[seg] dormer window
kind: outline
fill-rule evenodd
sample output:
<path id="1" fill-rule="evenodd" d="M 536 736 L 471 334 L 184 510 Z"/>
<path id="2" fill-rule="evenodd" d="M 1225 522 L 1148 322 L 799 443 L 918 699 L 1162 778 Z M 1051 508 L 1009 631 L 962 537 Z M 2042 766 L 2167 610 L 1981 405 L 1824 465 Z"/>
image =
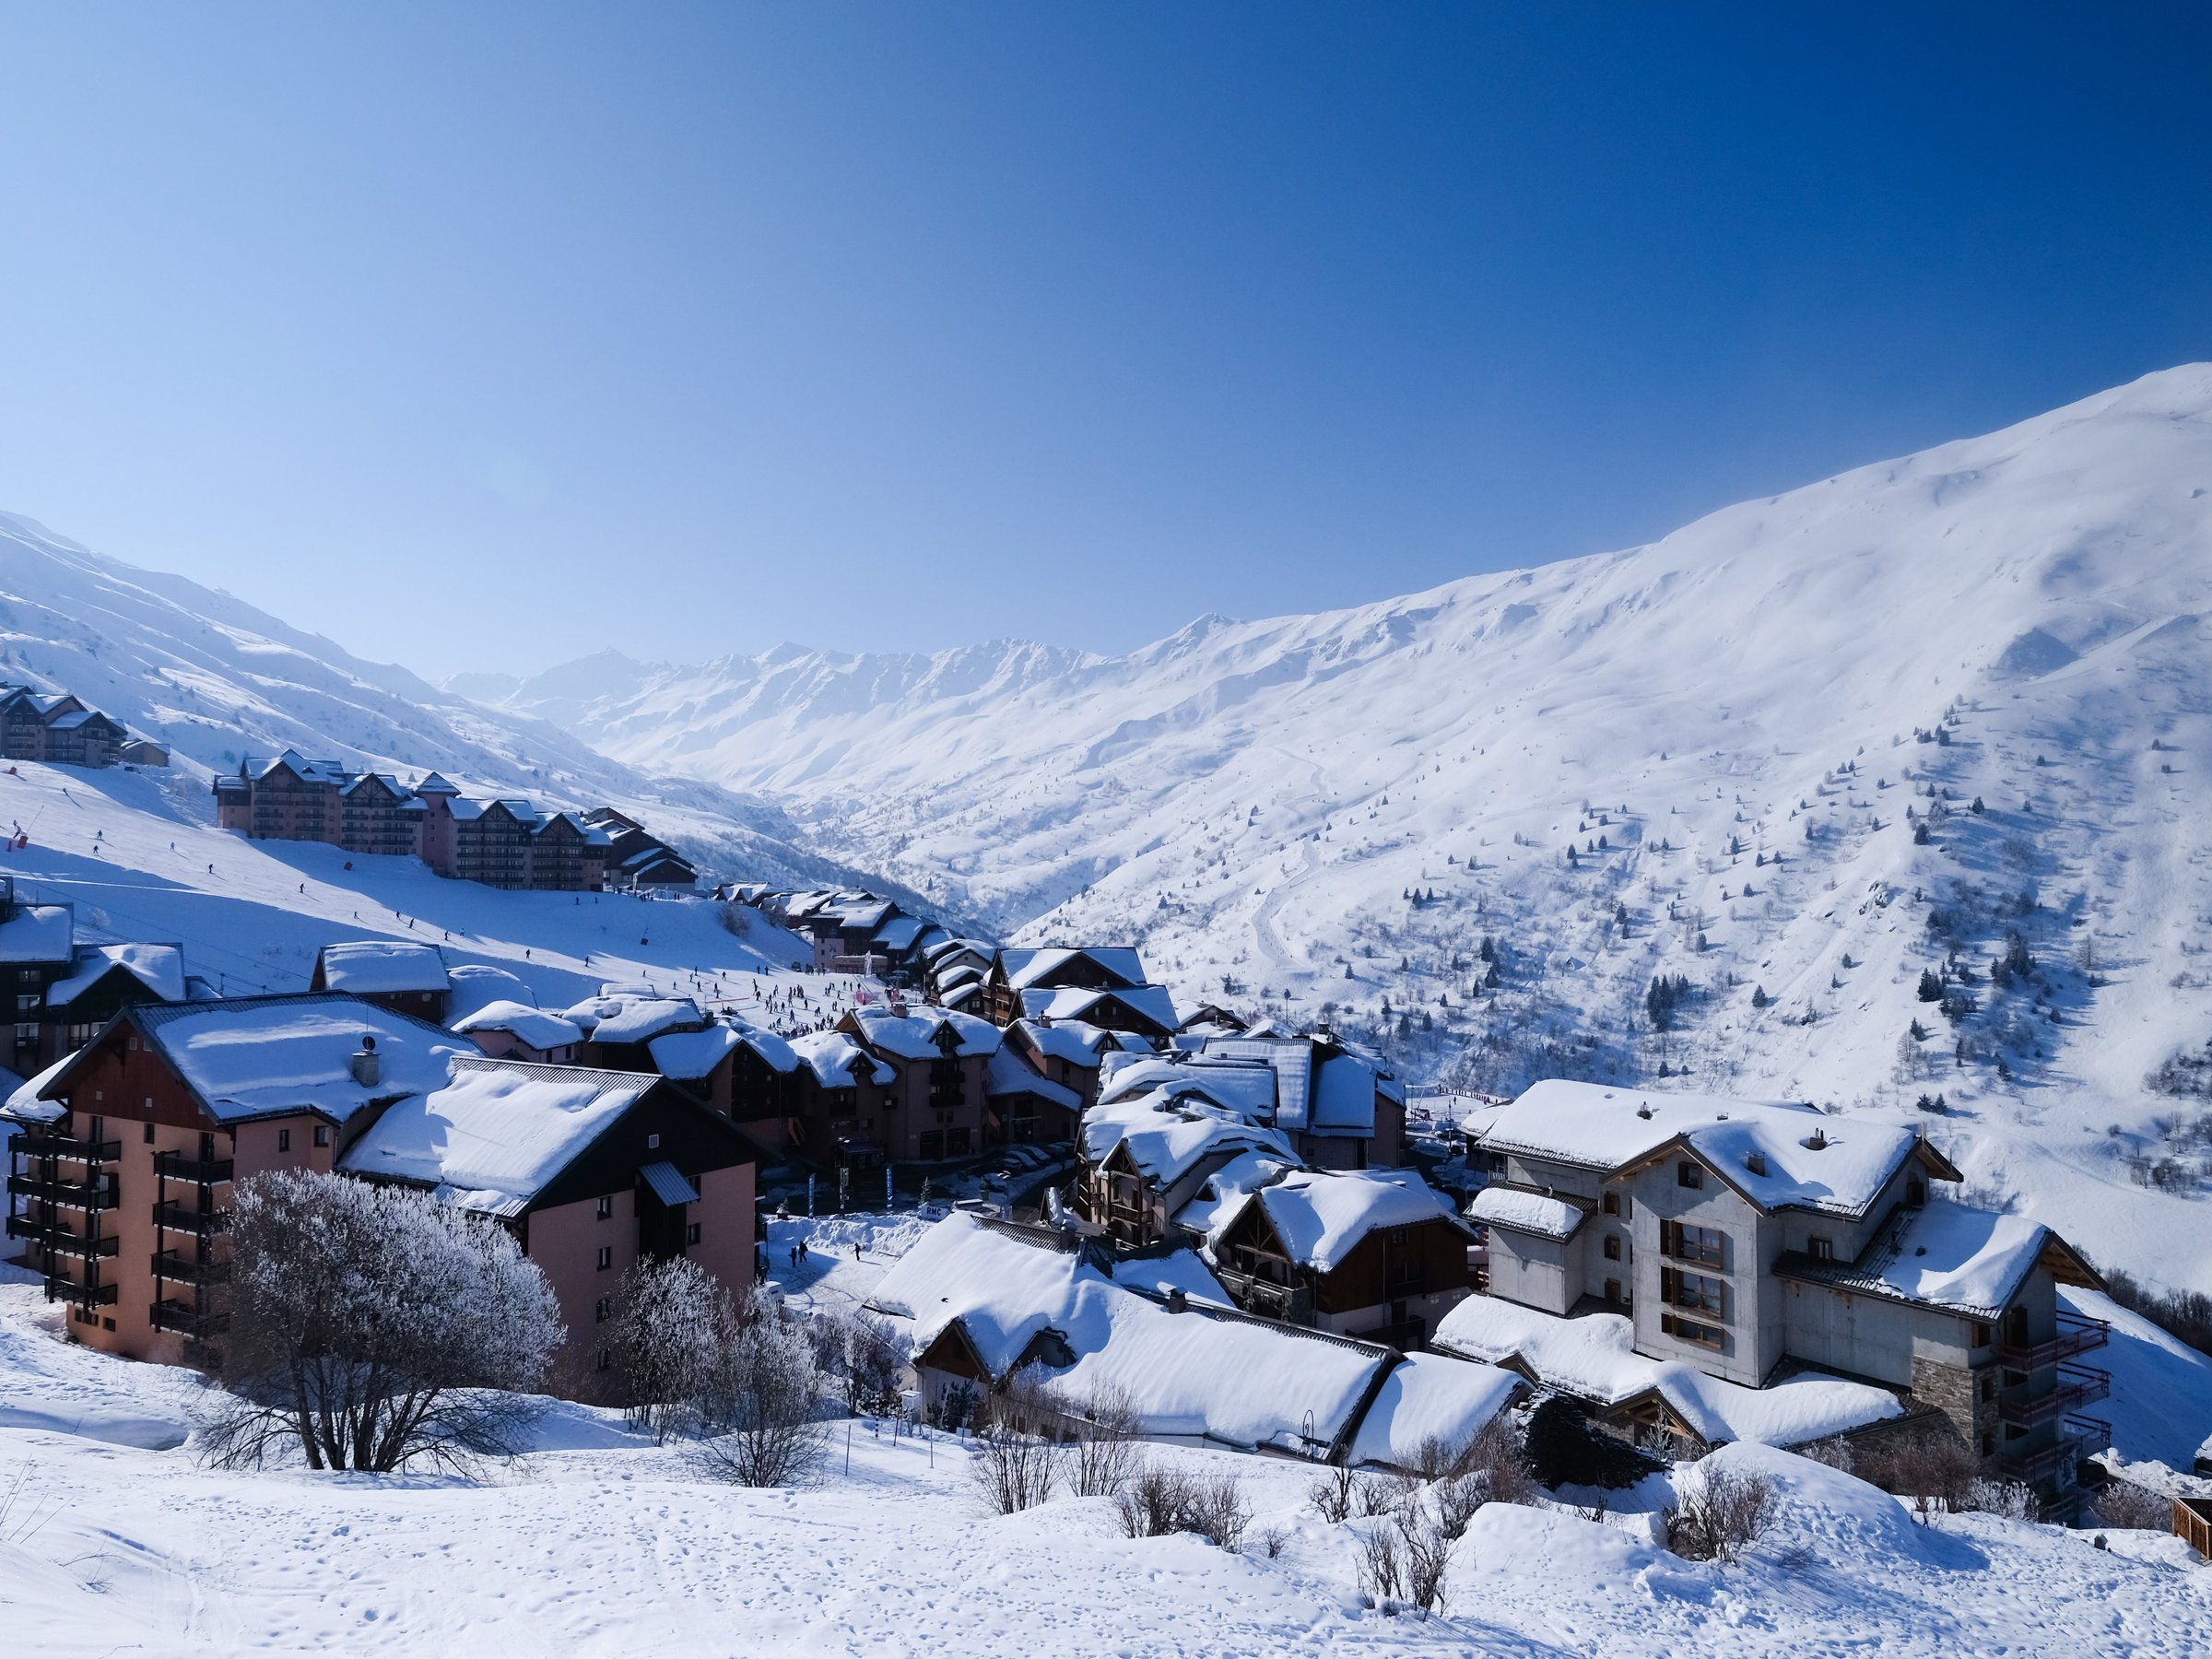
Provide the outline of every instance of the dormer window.
<path id="1" fill-rule="evenodd" d="M 1808 1243 L 1809 1253 L 1814 1260 L 1823 1262 L 1832 1261 L 1834 1257 L 1833 1241 L 1826 1237 L 1815 1236 L 1810 1238 Z"/>

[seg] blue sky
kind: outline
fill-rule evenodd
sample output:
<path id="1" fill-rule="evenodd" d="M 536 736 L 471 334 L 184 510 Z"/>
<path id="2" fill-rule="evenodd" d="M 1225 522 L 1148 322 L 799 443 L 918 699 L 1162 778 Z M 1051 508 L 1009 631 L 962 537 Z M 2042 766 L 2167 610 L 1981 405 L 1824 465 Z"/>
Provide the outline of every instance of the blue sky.
<path id="1" fill-rule="evenodd" d="M 925 649 L 1008 634 L 1123 650 L 1208 610 L 1248 616 L 1331 606 L 1651 538 L 1707 510 L 2017 418 L 2173 362 L 2212 357 L 2212 139 L 2203 120 L 2212 12 L 2184 8 L 1094 5 L 60 6 L 0 4 L 0 504 L 118 557 L 218 584 L 359 652 L 420 668 L 528 671 L 605 647 L 677 661 L 797 641 L 846 649 Z"/>

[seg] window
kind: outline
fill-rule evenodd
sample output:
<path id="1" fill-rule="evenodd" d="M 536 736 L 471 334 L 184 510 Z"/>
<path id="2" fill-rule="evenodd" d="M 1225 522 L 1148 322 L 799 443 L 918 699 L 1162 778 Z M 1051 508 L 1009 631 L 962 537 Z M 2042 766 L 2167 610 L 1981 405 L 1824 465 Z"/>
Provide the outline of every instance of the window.
<path id="1" fill-rule="evenodd" d="M 1618 1235 L 1609 1234 L 1605 1237 L 1603 1243 L 1603 1253 L 1606 1260 L 1618 1261 L 1622 1257 L 1621 1241 Z"/>
<path id="2" fill-rule="evenodd" d="M 1705 1275 L 1662 1270 L 1662 1295 L 1664 1300 L 1677 1306 L 1721 1318 L 1725 1316 L 1725 1286 L 1724 1281 Z"/>
<path id="3" fill-rule="evenodd" d="M 1971 1347 L 1975 1348 L 1987 1347 L 1990 1343 L 1992 1332 L 1988 1324 L 1977 1322 L 1972 1324 L 1971 1335 Z"/>
<path id="4" fill-rule="evenodd" d="M 277 1132 L 276 1147 L 279 1152 L 288 1152 L 290 1148 L 290 1130 L 287 1128 L 279 1128 Z"/>
<path id="5" fill-rule="evenodd" d="M 143 1128 L 143 1140 L 145 1144 L 152 1144 L 155 1139 L 155 1126 L 150 1121 L 144 1124 Z"/>
<path id="6" fill-rule="evenodd" d="M 1619 1212 L 1619 1195 L 1617 1192 L 1607 1191 L 1601 1195 L 1601 1213 L 1607 1216 L 1618 1216 Z"/>
<path id="7" fill-rule="evenodd" d="M 700 1223 L 693 1222 L 688 1225 L 686 1234 L 686 1244 L 694 1245 L 700 1241 L 701 1232 Z"/>
<path id="8" fill-rule="evenodd" d="M 1698 1163 L 1687 1159 L 1679 1162 L 1677 1168 L 1677 1185 L 1683 1189 L 1701 1190 L 1703 1185 L 1703 1170 Z"/>
<path id="9" fill-rule="evenodd" d="M 1718 1230 L 1663 1220 L 1660 1231 L 1661 1253 L 1677 1259 L 1716 1267 L 1724 1266 L 1724 1235 Z"/>
<path id="10" fill-rule="evenodd" d="M 611 1299 L 602 1298 L 596 1300 L 594 1306 L 594 1323 L 605 1323 L 610 1315 L 611 1308 Z"/>
<path id="11" fill-rule="evenodd" d="M 1679 1341 L 1716 1348 L 1724 1346 L 1725 1333 L 1717 1327 L 1667 1314 L 1661 1317 L 1661 1330 Z"/>
<path id="12" fill-rule="evenodd" d="M 601 1271 L 611 1269 L 613 1263 L 613 1252 L 610 1246 L 600 1246 L 596 1253 L 596 1268 Z"/>
<path id="13" fill-rule="evenodd" d="M 313 1135 L 313 1145 L 318 1147 L 328 1147 L 331 1144 L 331 1132 L 329 1126 L 324 1124 L 319 1124 L 314 1127 Z"/>
<path id="14" fill-rule="evenodd" d="M 660 1145 L 661 1136 L 656 1133 L 647 1135 L 647 1149 L 657 1149 Z"/>
<path id="15" fill-rule="evenodd" d="M 1985 1433 L 1981 1436 L 1981 1454 L 1985 1457 L 1994 1455 L 1995 1451 L 1995 1442 L 1994 1435 Z"/>
<path id="16" fill-rule="evenodd" d="M 1623 1300 L 1621 1282 L 1618 1279 L 1609 1278 L 1604 1281 L 1604 1300 L 1609 1303 L 1618 1304 Z"/>
<path id="17" fill-rule="evenodd" d="M 1924 1206 L 1926 1199 L 1926 1186 L 1922 1180 L 1915 1178 L 1908 1181 L 1906 1191 L 1906 1201 L 1908 1205 L 1915 1206 Z"/>
<path id="18" fill-rule="evenodd" d="M 596 1218 L 600 1219 L 609 1218 L 612 1215 L 614 1200 L 611 1194 L 598 1196 L 596 1203 Z"/>
<path id="19" fill-rule="evenodd" d="M 1984 1373 L 1980 1380 L 1979 1392 L 1980 1397 L 1983 1402 L 1994 1401 L 1996 1395 L 1996 1385 L 1994 1374 Z"/>
<path id="20" fill-rule="evenodd" d="M 595 1368 L 600 1371 L 606 1371 L 611 1369 L 612 1360 L 610 1351 L 604 1347 L 596 1350 L 595 1359 Z"/>
<path id="21" fill-rule="evenodd" d="M 1832 1261 L 1834 1254 L 1833 1241 L 1827 1237 L 1814 1236 L 1809 1241 L 1809 1253 L 1815 1261 Z"/>

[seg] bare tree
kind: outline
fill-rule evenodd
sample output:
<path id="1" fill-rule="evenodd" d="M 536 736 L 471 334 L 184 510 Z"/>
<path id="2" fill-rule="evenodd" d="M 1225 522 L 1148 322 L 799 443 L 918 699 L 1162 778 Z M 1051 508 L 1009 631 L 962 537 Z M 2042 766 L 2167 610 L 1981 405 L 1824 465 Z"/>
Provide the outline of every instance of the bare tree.
<path id="1" fill-rule="evenodd" d="M 993 1401 L 987 1420 L 979 1427 L 971 1475 L 993 1512 L 1008 1514 L 1041 1504 L 1047 1500 L 1057 1477 L 1058 1450 L 1052 1434 L 1058 1411 L 1042 1383 L 1031 1373 L 1017 1373 Z"/>
<path id="2" fill-rule="evenodd" d="M 813 1326 L 816 1353 L 822 1369 L 838 1379 L 848 1414 L 878 1413 L 893 1408 L 898 1403 L 900 1375 L 906 1358 L 896 1333 L 888 1322 L 864 1312 L 817 1318 Z"/>
<path id="3" fill-rule="evenodd" d="M 1239 1479 L 1231 1473 L 1203 1479 L 1162 1460 L 1140 1459 L 1114 1500 L 1124 1535 L 1134 1538 L 1191 1532 L 1233 1552 L 1240 1547 L 1252 1515 Z"/>
<path id="4" fill-rule="evenodd" d="M 1707 1466 L 1698 1469 L 1682 1492 L 1678 1507 L 1666 1512 L 1669 1547 L 1687 1559 L 1734 1561 L 1771 1526 L 1773 1517 L 1774 1487 L 1758 1473 Z"/>
<path id="5" fill-rule="evenodd" d="M 718 1336 L 711 1375 L 696 1405 L 701 1439 L 694 1453 L 702 1471 L 712 1477 L 747 1487 L 784 1487 L 803 1484 L 814 1475 L 827 1452 L 828 1431 L 821 1411 L 825 1381 L 806 1338 L 778 1316 L 759 1317 Z"/>
<path id="6" fill-rule="evenodd" d="M 1080 1404 L 1063 1405 L 1063 1414 L 1073 1436 L 1066 1452 L 1067 1479 L 1077 1496 L 1114 1496 L 1124 1488 L 1140 1460 L 1142 1421 L 1126 1391 L 1111 1382 L 1096 1389 Z"/>
<path id="7" fill-rule="evenodd" d="M 521 1393 L 539 1385 L 564 1335 L 551 1287 L 503 1228 L 417 1192 L 295 1169 L 261 1173 L 239 1182 L 231 1217 L 232 1308 L 229 1333 L 219 1348 L 219 1374 L 229 1394 L 204 1426 L 206 1453 L 222 1467 L 255 1466 L 296 1446 L 311 1468 L 389 1471 L 416 1461 L 464 1471 L 482 1457 L 512 1455 L 535 1408 Z"/>

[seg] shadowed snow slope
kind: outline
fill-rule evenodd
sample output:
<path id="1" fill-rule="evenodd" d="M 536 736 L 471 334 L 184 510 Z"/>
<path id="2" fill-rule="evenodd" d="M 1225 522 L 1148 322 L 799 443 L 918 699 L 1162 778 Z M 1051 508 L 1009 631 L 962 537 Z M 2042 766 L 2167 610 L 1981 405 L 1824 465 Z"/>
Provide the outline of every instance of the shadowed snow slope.
<path id="1" fill-rule="evenodd" d="M 1656 543 L 1321 616 L 1201 622 L 1126 657 L 1002 643 L 924 658 L 852 657 L 793 648 L 680 670 L 570 715 L 574 732 L 631 763 L 773 794 L 834 849 L 1035 940 L 1126 941 L 1184 998 L 1279 1005 L 1384 1042 L 1402 1068 L 1509 1093 L 1543 1074 L 1636 1081 L 1686 1065 L 1707 1091 L 1894 1106 L 1942 1092 L 1956 1113 L 1936 1128 L 1977 1188 L 2033 1195 L 2069 1237 L 2174 1281 L 2212 1287 L 2201 1147 L 2171 1144 L 2145 1074 L 2212 1035 L 2212 978 L 2194 959 L 2212 900 L 2204 825 L 2212 781 L 2207 625 L 2212 586 L 2212 366 L 2165 371 L 2007 429 L 1717 512 Z M 1915 995 L 1921 973 L 1956 948 L 1975 975 L 1951 1021 Z M 1650 1029 L 1644 997 L 1656 974 L 1689 980 L 1664 1033 Z M 1985 971 L 2017 929 L 2034 977 L 1993 987 Z M 2134 1176 L 2171 1154 L 2180 1164 L 2158 1188 Z M 1496 937 L 1497 986 L 1475 947 Z"/>

